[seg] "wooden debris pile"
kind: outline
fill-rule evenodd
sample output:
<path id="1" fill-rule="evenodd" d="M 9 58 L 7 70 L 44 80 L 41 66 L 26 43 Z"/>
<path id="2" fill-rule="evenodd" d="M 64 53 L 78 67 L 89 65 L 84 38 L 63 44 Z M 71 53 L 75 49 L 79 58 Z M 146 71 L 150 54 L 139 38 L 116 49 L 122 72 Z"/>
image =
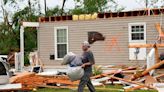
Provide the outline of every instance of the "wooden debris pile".
<path id="1" fill-rule="evenodd" d="M 21 89 L 30 90 L 31 90 L 38 87 L 38 86 L 51 85 L 58 86 L 62 85 L 69 86 L 74 86 L 78 84 L 78 81 L 74 82 L 71 82 L 67 76 L 59 75 L 49 77 L 41 76 L 38 75 L 34 73 L 30 73 L 28 74 L 24 75 L 26 76 L 21 76 L 16 78 L 11 82 L 14 83 L 21 83 L 23 88 Z"/>

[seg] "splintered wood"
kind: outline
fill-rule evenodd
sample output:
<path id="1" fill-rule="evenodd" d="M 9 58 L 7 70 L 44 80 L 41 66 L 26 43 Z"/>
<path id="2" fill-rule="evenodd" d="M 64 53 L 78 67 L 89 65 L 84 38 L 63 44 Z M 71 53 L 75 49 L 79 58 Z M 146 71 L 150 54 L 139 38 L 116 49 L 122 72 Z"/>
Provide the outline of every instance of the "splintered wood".
<path id="1" fill-rule="evenodd" d="M 164 64 L 164 60 L 162 61 L 161 61 L 158 63 L 157 63 L 151 67 L 142 72 L 140 75 L 137 76 L 133 75 L 135 76 L 131 79 L 134 80 L 140 77 L 147 75 L 149 72 L 150 71 L 159 67 Z"/>
<path id="2" fill-rule="evenodd" d="M 27 76 L 17 77 L 17 79 L 16 79 L 11 83 L 21 83 L 24 90 L 25 89 L 30 89 L 37 88 L 39 84 L 40 85 L 53 84 L 54 85 L 58 84 L 62 85 L 62 84 L 70 86 L 74 86 L 78 84 L 78 81 L 74 82 L 71 82 L 67 76 L 60 76 L 58 77 L 57 75 L 52 77 L 45 77 L 36 75 L 33 73 L 34 74 L 25 75 Z"/>

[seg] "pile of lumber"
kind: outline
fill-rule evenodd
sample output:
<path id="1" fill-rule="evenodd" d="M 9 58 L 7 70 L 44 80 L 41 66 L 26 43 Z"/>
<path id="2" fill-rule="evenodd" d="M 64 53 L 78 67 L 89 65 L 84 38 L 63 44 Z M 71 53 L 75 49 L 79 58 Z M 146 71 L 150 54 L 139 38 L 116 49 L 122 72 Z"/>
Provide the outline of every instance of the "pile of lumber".
<path id="1" fill-rule="evenodd" d="M 56 76 L 51 76 L 49 77 L 47 76 L 47 77 L 46 76 L 40 76 L 34 73 L 28 73 L 28 74 L 27 73 L 24 75 L 24 73 L 20 74 L 21 76 L 18 75 L 18 76 L 15 76 L 16 78 L 11 78 L 12 80 L 11 83 L 21 83 L 22 84 L 22 89 L 24 89 L 24 90 L 31 90 L 40 86 L 48 85 L 48 84 L 51 84 L 51 85 L 56 85 L 56 86 L 65 85 L 65 86 L 74 86 L 78 84 L 78 81 L 72 82 L 69 79 L 67 76 L 64 75 L 56 75 Z M 23 74 L 24 76 L 22 76 Z"/>
<path id="2" fill-rule="evenodd" d="M 115 70 L 110 70 L 110 68 L 109 67 L 109 71 L 101 73 L 103 74 L 96 75 L 91 77 L 93 83 L 99 83 L 103 84 L 98 86 L 101 86 L 114 84 L 127 85 L 123 88 L 127 91 L 130 91 L 143 88 L 151 89 L 155 89 L 157 88 L 152 85 L 155 83 L 162 83 L 161 78 L 163 81 L 164 76 L 164 72 L 160 72 L 162 73 L 155 75 L 157 76 L 150 76 L 148 72 L 153 69 L 158 68 L 164 61 L 162 61 L 160 62 L 148 69 L 144 69 L 136 67 L 129 67 L 115 68 Z M 79 83 L 79 81 L 71 82 L 67 75 L 61 75 L 47 76 L 43 76 L 36 74 L 38 73 L 24 72 L 12 77 L 10 81 L 12 82 L 10 83 L 21 83 L 22 85 L 22 89 L 27 90 L 32 90 L 39 87 L 57 88 L 76 88 Z M 122 78 L 114 75 L 118 74 L 120 74 L 119 73 L 125 76 Z M 161 70 L 159 69 L 158 69 L 159 71 Z"/>
<path id="3" fill-rule="evenodd" d="M 109 83 L 112 84 L 116 84 L 117 82 L 117 85 L 119 80 L 119 84 L 120 84 L 124 86 L 124 90 L 127 91 L 131 91 L 139 89 L 153 89 L 157 90 L 158 89 L 154 86 L 152 86 L 156 83 L 163 83 L 164 77 L 164 71 L 162 71 L 164 69 L 158 69 L 156 68 L 158 68 L 162 65 L 164 64 L 164 61 L 159 61 L 161 62 L 157 63 L 151 67 L 146 69 L 139 67 L 130 67 L 122 69 L 118 69 L 112 70 L 108 72 L 107 72 L 94 76 L 91 77 L 92 80 L 96 80 L 104 84 L 104 85 L 108 85 Z M 153 69 L 157 69 L 156 71 L 155 75 L 151 76 L 149 73 L 149 71 L 153 70 Z M 122 78 L 120 78 L 114 75 L 118 74 L 116 73 L 120 73 L 125 76 Z M 159 73 L 156 72 L 160 71 Z"/>

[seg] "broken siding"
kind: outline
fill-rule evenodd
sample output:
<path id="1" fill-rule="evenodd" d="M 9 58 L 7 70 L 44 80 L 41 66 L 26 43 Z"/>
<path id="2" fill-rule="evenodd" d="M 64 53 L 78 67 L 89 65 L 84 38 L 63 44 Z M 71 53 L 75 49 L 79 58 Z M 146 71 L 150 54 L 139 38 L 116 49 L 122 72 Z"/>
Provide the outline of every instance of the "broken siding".
<path id="1" fill-rule="evenodd" d="M 82 53 L 81 48 L 81 44 L 84 40 L 88 40 L 88 32 L 91 31 L 96 31 L 101 33 L 107 38 L 103 41 L 98 41 L 92 44 L 91 48 L 94 53 L 96 64 L 106 65 L 113 64 L 136 64 L 136 62 L 134 61 L 129 61 L 129 50 L 128 46 L 129 44 L 128 23 L 145 22 L 146 22 L 146 24 L 147 32 L 146 30 L 147 38 L 146 36 L 147 43 L 151 43 L 155 41 L 158 34 L 155 28 L 155 23 L 161 22 L 160 21 L 160 16 L 141 16 L 139 17 L 125 17 L 119 18 L 99 19 L 95 20 L 79 21 L 68 21 L 50 22 L 40 23 L 40 26 L 38 34 L 39 38 L 38 42 L 39 46 L 40 57 L 46 66 L 47 65 L 52 65 L 59 66 L 61 61 L 51 60 L 49 59 L 50 55 L 55 53 L 54 46 L 54 27 L 57 27 L 68 26 L 68 38 L 69 48 L 68 50 L 77 54 L 81 54 Z M 145 61 L 139 61 L 141 65 L 142 64 L 146 62 Z M 162 27 L 164 27 L 164 24 L 163 25 Z M 148 48 L 147 53 L 149 50 Z M 162 50 L 164 49 L 159 49 Z M 164 23 L 164 19 L 163 22 Z"/>

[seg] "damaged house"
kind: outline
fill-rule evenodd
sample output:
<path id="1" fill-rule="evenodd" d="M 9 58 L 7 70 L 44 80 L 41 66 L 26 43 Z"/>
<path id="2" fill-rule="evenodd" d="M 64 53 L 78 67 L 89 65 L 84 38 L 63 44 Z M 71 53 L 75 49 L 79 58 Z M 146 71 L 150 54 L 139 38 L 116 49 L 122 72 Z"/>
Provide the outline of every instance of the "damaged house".
<path id="1" fill-rule="evenodd" d="M 133 65 L 137 64 L 142 65 L 146 64 L 146 59 L 147 55 L 151 48 L 129 48 L 128 46 L 132 44 L 153 44 L 156 42 L 159 35 L 158 31 L 156 29 L 156 23 L 160 23 L 162 28 L 164 28 L 164 8 L 160 9 L 140 10 L 132 11 L 108 13 L 101 13 L 90 15 L 71 15 L 65 16 L 43 17 L 39 18 L 38 41 L 38 48 L 39 56 L 41 60 L 45 66 L 61 66 L 61 61 L 64 55 L 68 53 L 68 52 L 72 52 L 80 55 L 82 54 L 81 45 L 82 42 L 88 40 L 91 45 L 91 49 L 94 53 L 95 59 L 97 65 L 119 65 L 124 64 L 129 65 Z M 159 52 L 163 52 L 164 48 L 159 48 Z"/>

